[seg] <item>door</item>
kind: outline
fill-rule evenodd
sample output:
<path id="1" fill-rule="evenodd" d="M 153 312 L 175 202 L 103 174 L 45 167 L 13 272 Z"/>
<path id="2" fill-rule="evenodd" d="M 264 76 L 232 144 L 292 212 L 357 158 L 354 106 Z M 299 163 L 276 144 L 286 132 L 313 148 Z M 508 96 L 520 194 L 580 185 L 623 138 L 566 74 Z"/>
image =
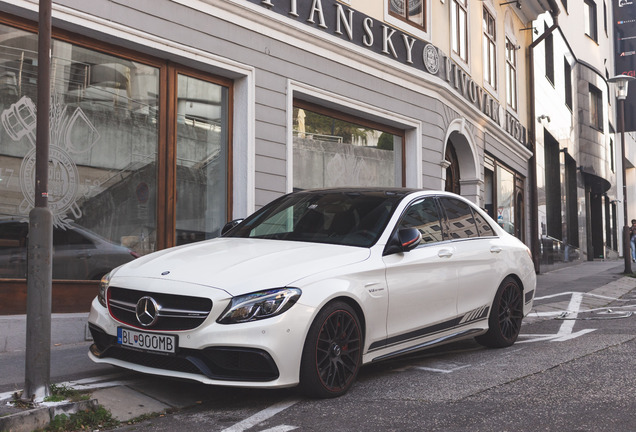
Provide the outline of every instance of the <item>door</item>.
<path id="1" fill-rule="evenodd" d="M 417 227 L 422 234 L 422 244 L 410 252 L 394 254 L 384 257 L 389 298 L 387 322 L 388 346 L 405 343 L 414 344 L 418 340 L 445 330 L 451 326 L 450 320 L 456 316 L 457 276 L 452 264 L 454 249 L 450 242 L 446 241 L 441 221 L 439 208 L 434 197 L 429 197 L 415 201 L 408 207 L 398 225 L 399 228 Z"/>

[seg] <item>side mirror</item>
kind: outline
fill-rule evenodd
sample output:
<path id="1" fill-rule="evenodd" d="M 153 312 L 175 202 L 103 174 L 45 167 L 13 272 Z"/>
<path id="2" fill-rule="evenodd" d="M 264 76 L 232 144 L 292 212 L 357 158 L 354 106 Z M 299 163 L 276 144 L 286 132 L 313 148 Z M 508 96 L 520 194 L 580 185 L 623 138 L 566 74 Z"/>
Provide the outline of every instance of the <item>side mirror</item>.
<path id="1" fill-rule="evenodd" d="M 404 228 L 395 233 L 385 248 L 383 255 L 385 256 L 397 253 L 404 253 L 414 249 L 420 244 L 422 239 L 420 231 L 416 228 Z"/>
<path id="2" fill-rule="evenodd" d="M 224 226 L 221 231 L 222 236 L 229 232 L 231 230 L 236 226 L 241 223 L 244 219 L 240 218 L 241 219 L 236 219 L 231 221 L 224 225 Z"/>
<path id="3" fill-rule="evenodd" d="M 411 250 L 416 248 L 421 242 L 422 238 L 421 233 L 417 228 L 406 228 L 404 229 L 400 229 L 398 233 L 398 238 L 403 250 L 403 252 L 407 252 Z"/>

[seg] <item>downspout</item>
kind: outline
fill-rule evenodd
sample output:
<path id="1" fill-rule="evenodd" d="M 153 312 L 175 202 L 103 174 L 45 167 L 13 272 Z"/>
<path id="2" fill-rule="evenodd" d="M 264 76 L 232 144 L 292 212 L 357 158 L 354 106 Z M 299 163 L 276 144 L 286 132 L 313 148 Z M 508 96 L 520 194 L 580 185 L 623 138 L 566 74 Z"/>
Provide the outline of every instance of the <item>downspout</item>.
<path id="1" fill-rule="evenodd" d="M 553 19 L 553 25 L 549 28 L 533 42 L 529 46 L 529 59 L 530 73 L 529 73 L 530 115 L 531 121 L 529 125 L 529 141 L 532 146 L 532 156 L 530 160 L 531 192 L 531 212 L 530 216 L 531 234 L 531 250 L 536 274 L 540 273 L 540 252 L 538 218 L 538 196 L 537 173 L 536 150 L 536 130 L 535 93 L 534 64 L 534 48 L 540 43 L 549 35 L 558 28 L 558 16 L 560 12 L 559 8 L 555 0 L 547 0 L 550 8 L 550 13 Z"/>

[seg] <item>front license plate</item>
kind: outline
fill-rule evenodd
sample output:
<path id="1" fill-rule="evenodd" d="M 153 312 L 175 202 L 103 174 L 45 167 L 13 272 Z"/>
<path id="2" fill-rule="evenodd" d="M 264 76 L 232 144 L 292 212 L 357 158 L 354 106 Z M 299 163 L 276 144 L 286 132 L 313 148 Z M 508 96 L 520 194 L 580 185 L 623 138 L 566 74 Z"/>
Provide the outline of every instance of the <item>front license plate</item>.
<path id="1" fill-rule="evenodd" d="M 123 346 L 135 348 L 143 350 L 164 353 L 176 353 L 177 337 L 172 335 L 168 335 L 149 333 L 118 327 L 118 334 L 117 343 Z"/>

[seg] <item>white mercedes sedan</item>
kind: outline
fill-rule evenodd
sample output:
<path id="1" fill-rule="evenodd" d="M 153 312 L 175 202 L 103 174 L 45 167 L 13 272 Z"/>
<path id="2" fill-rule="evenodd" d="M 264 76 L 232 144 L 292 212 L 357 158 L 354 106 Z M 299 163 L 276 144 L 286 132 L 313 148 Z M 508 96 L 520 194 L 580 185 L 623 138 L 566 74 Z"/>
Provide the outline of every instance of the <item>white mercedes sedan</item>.
<path id="1" fill-rule="evenodd" d="M 295 192 L 277 199 L 238 224 L 228 223 L 221 237 L 156 252 L 118 267 L 103 278 L 90 312 L 89 325 L 94 342 L 88 354 L 92 360 L 150 374 L 190 379 L 213 385 L 272 388 L 298 386 L 312 397 L 336 397 L 350 389 L 362 365 L 465 338 L 473 338 L 487 347 L 508 347 L 517 340 L 523 317 L 531 310 L 537 278 L 528 248 L 497 225 L 486 213 L 460 196 L 448 193 L 405 189 L 332 189 Z"/>

